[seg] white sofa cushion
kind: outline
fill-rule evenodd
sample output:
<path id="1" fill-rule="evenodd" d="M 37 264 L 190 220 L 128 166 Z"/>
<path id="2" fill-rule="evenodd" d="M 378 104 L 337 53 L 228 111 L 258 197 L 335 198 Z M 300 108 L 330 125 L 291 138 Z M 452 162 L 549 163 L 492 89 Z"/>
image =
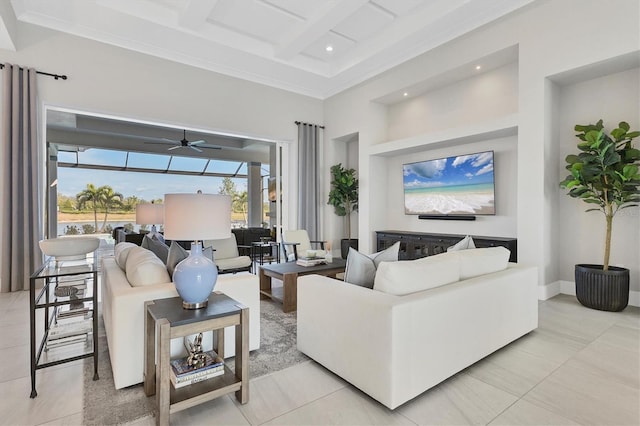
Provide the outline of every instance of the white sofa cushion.
<path id="1" fill-rule="evenodd" d="M 458 255 L 460 262 L 460 279 L 463 280 L 503 270 L 507 268 L 510 255 L 510 251 L 503 246 L 458 251 L 454 254 Z M 441 255 L 435 257 L 441 257 Z"/>
<path id="2" fill-rule="evenodd" d="M 126 263 L 128 255 L 130 251 L 133 247 L 139 247 L 135 244 L 130 242 L 120 242 L 115 245 L 114 250 L 114 256 L 117 264 L 124 272 L 126 269 Z"/>
<path id="3" fill-rule="evenodd" d="M 381 262 L 393 262 L 398 260 L 398 256 L 400 241 L 396 243 L 384 250 L 370 255 L 364 255 L 350 246 L 346 263 L 344 279 L 345 282 L 369 288 L 373 288 L 377 269 Z"/>
<path id="4" fill-rule="evenodd" d="M 220 271 L 225 271 L 239 269 L 248 268 L 251 264 L 251 258 L 248 256 L 240 256 L 231 258 L 223 259 L 216 259 L 214 262 Z"/>
<path id="5" fill-rule="evenodd" d="M 165 265 L 154 253 L 141 247 L 135 247 L 130 249 L 126 264 L 126 273 L 127 279 L 132 287 L 144 286 L 171 282 L 170 278 Z"/>
<path id="6" fill-rule="evenodd" d="M 476 247 L 474 242 L 471 236 L 467 235 L 467 236 L 454 245 L 447 248 L 447 252 L 456 251 L 458 251 L 470 249 L 475 249 Z"/>
<path id="7" fill-rule="evenodd" d="M 373 289 L 392 295 L 404 295 L 456 282 L 460 280 L 460 262 L 456 252 L 421 258 L 416 260 L 397 262 L 384 262 L 379 265 L 376 275 Z"/>

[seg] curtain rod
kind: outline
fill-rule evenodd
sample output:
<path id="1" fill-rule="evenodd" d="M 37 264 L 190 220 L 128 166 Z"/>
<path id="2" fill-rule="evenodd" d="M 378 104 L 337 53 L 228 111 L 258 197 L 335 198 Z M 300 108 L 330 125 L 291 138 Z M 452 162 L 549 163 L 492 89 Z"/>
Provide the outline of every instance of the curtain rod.
<path id="1" fill-rule="evenodd" d="M 36 69 L 36 73 L 42 75 L 53 77 L 56 80 L 60 79 L 65 80 L 67 80 L 68 77 L 65 75 L 54 74 L 45 72 L 37 71 Z M 5 65 L 0 63 L 0 69 L 4 69 L 5 67 Z M 23 67 L 19 67 L 22 71 Z"/>
<path id="2" fill-rule="evenodd" d="M 302 122 L 298 121 L 293 122 L 297 125 L 303 124 L 304 125 L 314 125 L 316 124 Z M 315 125 L 318 127 L 322 129 L 326 128 L 325 127 L 321 125 Z"/>

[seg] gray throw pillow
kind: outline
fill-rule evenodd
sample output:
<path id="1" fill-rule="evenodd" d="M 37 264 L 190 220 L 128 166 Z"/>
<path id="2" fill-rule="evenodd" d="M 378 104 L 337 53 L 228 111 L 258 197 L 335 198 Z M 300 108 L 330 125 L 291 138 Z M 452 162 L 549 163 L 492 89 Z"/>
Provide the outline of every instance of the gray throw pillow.
<path id="1" fill-rule="evenodd" d="M 169 251 L 169 247 L 163 242 L 159 240 L 155 237 L 149 237 L 149 235 L 145 235 L 142 242 L 141 247 L 142 247 L 151 251 L 165 264 L 166 264 Z"/>
<path id="2" fill-rule="evenodd" d="M 169 250 L 166 263 L 168 273 L 173 280 L 173 275 L 176 265 L 186 258 L 188 257 L 189 253 L 181 246 L 175 241 L 172 241 Z"/>
<path id="3" fill-rule="evenodd" d="M 397 261 L 399 252 L 400 242 L 396 243 L 384 250 L 370 255 L 363 254 L 352 248 L 349 249 L 346 265 L 344 279 L 345 282 L 369 288 L 373 288 L 377 268 L 380 263 L 384 261 Z"/>
<path id="4" fill-rule="evenodd" d="M 181 261 L 185 259 L 189 256 L 189 252 L 181 246 L 175 241 L 172 241 L 168 253 L 166 264 L 169 275 L 173 280 L 173 275 L 175 268 Z M 210 260 L 214 261 L 213 248 L 210 246 L 203 249 L 203 255 L 210 259 Z"/>

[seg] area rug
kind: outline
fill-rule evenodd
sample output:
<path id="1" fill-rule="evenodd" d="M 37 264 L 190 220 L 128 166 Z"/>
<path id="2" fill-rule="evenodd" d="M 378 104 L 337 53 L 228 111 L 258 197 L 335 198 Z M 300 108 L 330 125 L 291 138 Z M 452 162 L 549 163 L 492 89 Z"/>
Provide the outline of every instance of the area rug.
<path id="1" fill-rule="evenodd" d="M 152 414 L 155 403 L 155 397 L 146 397 L 141 384 L 118 390 L 114 386 L 102 316 L 99 313 L 99 328 L 98 332 L 99 346 L 99 380 L 93 381 L 93 364 L 91 359 L 85 360 L 84 368 L 83 425 L 107 425 L 124 424 Z M 268 300 L 261 300 L 261 344 L 260 349 L 251 352 L 249 360 L 251 379 L 289 367 L 309 359 L 296 349 L 296 313 L 282 313 L 282 306 Z M 230 366 L 234 366 L 232 358 L 225 361 Z"/>

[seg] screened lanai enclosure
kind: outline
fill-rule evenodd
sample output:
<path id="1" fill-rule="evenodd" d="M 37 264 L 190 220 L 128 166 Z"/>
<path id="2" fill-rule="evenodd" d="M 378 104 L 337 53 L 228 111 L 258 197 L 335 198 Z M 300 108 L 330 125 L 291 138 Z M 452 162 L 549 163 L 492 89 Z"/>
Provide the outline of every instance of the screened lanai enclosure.
<path id="1" fill-rule="evenodd" d="M 116 226 L 123 226 L 135 231 L 147 228 L 147 224 L 136 223 L 136 205 L 140 203 L 161 203 L 165 194 L 201 191 L 207 193 L 224 193 L 232 196 L 233 204 L 231 221 L 233 227 L 260 227 L 275 229 L 278 225 L 278 198 L 274 189 L 278 177 L 280 148 L 276 142 L 203 132 L 196 130 L 123 120 L 49 109 L 46 115 L 47 166 L 46 179 L 48 188 L 45 199 L 47 231 L 48 237 L 73 234 L 108 233 Z"/>

